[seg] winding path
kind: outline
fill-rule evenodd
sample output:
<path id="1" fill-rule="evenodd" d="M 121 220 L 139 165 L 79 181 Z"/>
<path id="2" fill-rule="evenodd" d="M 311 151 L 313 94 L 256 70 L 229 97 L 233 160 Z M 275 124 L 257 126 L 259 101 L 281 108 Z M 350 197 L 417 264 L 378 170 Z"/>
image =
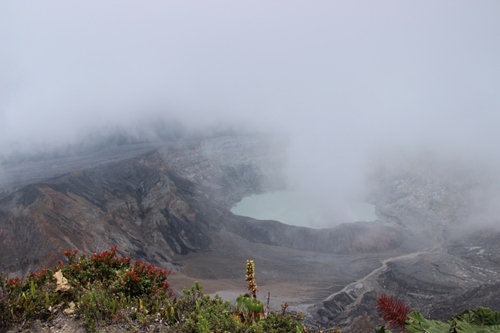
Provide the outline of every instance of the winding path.
<path id="1" fill-rule="evenodd" d="M 328 296 L 324 301 L 329 301 L 333 299 L 338 295 L 342 293 L 348 293 L 351 291 L 360 290 L 355 300 L 355 303 L 358 304 L 365 293 L 373 290 L 373 288 L 367 280 L 371 277 L 383 271 L 387 268 L 387 263 L 402 260 L 413 259 L 420 255 L 427 254 L 437 253 L 442 251 L 443 238 L 442 234 L 443 230 L 440 228 L 436 234 L 434 245 L 433 247 L 403 255 L 398 256 L 385 259 L 381 261 L 381 266 L 375 269 L 366 275 L 344 287 L 343 289 Z"/>

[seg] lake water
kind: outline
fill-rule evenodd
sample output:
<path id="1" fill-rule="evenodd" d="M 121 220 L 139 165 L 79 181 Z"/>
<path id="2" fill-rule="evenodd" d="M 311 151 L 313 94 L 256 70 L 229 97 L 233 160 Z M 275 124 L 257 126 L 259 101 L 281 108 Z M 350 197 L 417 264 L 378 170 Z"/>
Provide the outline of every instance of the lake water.
<path id="1" fill-rule="evenodd" d="M 234 214 L 250 217 L 261 220 L 275 220 L 291 225 L 311 227 L 323 227 L 331 224 L 324 215 L 320 206 L 313 200 L 303 196 L 296 192 L 284 191 L 278 191 L 276 192 L 268 193 L 246 197 L 234 206 L 231 210 Z M 377 219 L 374 206 L 367 203 L 356 203 L 347 208 L 344 216 L 345 222 L 366 221 L 373 221 Z"/>

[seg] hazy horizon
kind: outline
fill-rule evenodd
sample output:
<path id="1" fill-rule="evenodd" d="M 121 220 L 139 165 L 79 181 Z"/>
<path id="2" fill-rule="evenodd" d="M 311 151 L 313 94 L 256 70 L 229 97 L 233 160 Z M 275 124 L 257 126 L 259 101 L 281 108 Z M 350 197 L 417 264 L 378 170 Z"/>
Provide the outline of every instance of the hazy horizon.
<path id="1" fill-rule="evenodd" d="M 139 124 L 146 124 L 159 119 L 177 123 L 188 131 L 202 131 L 208 128 L 234 128 L 241 130 L 286 133 L 290 138 L 287 172 L 292 186 L 321 198 L 340 201 L 358 194 L 373 155 L 430 151 L 434 154 L 490 163 L 494 168 L 500 161 L 496 152 L 500 137 L 500 1 L 343 2 L 267 1 L 217 1 L 121 2 L 7 1 L 0 4 L 0 155 L 18 151 L 42 150 L 78 143 L 92 133 L 104 133 L 124 129 L 134 132 Z"/>

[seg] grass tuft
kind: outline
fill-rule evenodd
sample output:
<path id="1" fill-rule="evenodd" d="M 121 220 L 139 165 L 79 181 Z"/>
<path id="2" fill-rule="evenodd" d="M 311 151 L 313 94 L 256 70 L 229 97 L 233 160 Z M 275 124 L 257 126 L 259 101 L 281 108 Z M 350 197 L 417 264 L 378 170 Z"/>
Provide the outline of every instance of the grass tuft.
<path id="1" fill-rule="evenodd" d="M 204 294 L 202 286 L 197 283 L 189 289 L 184 289 L 182 297 L 174 297 L 168 281 L 170 271 L 127 257 L 118 256 L 116 245 L 107 251 L 90 255 L 80 254 L 78 250 L 68 250 L 63 253 L 66 258 L 65 262 L 59 261 L 58 266 L 51 270 L 43 269 L 37 273 L 31 273 L 23 280 L 16 278 L 4 278 L 0 273 L 0 331 L 16 325 L 28 325 L 36 321 L 49 322 L 57 316 L 66 315 L 81 319 L 87 332 L 97 332 L 106 329 L 106 325 L 125 324 L 132 332 L 154 330 L 160 332 L 232 332 L 264 333 L 293 332 L 302 333 L 325 332 L 341 332 L 337 330 L 319 330 L 305 327 L 301 322 L 303 318 L 301 314 L 267 313 L 262 312 L 262 304 L 255 299 L 256 290 L 253 261 L 249 263 L 247 278 L 250 294 L 243 295 L 239 304 L 233 305 L 217 296 L 213 298 Z"/>

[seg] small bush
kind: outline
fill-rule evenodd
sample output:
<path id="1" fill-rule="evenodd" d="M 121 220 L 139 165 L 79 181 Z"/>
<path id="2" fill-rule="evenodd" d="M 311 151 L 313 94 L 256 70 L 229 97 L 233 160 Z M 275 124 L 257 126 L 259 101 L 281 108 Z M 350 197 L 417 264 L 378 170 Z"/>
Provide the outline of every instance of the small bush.
<path id="1" fill-rule="evenodd" d="M 18 278 L 1 279 L 0 308 L 0 322 L 4 328 L 12 324 L 35 320 L 49 320 L 62 309 L 68 308 L 70 304 L 76 302 L 76 315 L 83 317 L 84 323 L 89 332 L 93 332 L 99 324 L 112 322 L 113 318 L 125 318 L 136 309 L 145 313 L 158 312 L 160 305 L 170 300 L 172 294 L 167 281 L 170 271 L 165 270 L 139 261 L 134 261 L 129 257 L 117 257 L 116 246 L 109 250 L 89 256 L 83 254 L 78 256 L 78 250 L 64 252 L 67 263 L 59 261 L 59 265 L 53 271 L 44 269 L 37 273 L 30 273 L 24 281 Z M 55 277 L 59 274 L 60 281 Z"/>
<path id="2" fill-rule="evenodd" d="M 405 324 L 408 319 L 408 315 L 410 311 L 410 307 L 400 300 L 395 297 L 391 297 L 385 294 L 377 296 L 376 304 L 376 308 L 379 313 L 382 317 L 384 321 L 388 323 L 390 328 L 404 329 Z"/>
<path id="3" fill-rule="evenodd" d="M 131 332 L 143 330 L 150 331 L 152 324 L 159 331 L 177 333 L 208 332 L 253 333 L 285 333 L 341 332 L 338 330 L 319 330 L 307 328 L 301 324 L 302 318 L 301 314 L 286 314 L 287 303 L 280 313 L 264 314 L 262 303 L 256 299 L 255 267 L 252 260 L 247 262 L 247 274 L 248 294 L 240 296 L 238 304 L 234 305 L 217 296 L 212 298 L 204 294 L 201 286 L 197 282 L 189 289 L 184 289 L 182 297 L 173 297 L 168 281 L 169 271 L 126 257 L 118 257 L 116 246 L 109 250 L 91 255 L 79 254 L 79 250 L 65 251 L 66 263 L 61 262 L 52 270 L 44 269 L 37 273 L 30 273 L 25 280 L 0 276 L 0 328 L 32 322 L 36 320 L 49 321 L 59 313 L 72 314 L 82 319 L 87 332 L 97 332 L 107 325 L 125 322 Z"/>
<path id="4" fill-rule="evenodd" d="M 377 309 L 385 321 L 389 323 L 391 327 L 397 328 L 400 332 L 417 333 L 421 332 L 444 333 L 456 332 L 459 333 L 476 333 L 481 332 L 496 333 L 500 333 L 500 313 L 483 307 L 473 310 L 468 310 L 446 322 L 435 320 L 428 320 L 418 311 L 409 312 L 410 308 L 397 298 L 388 296 L 384 294 L 377 297 Z M 391 333 L 391 331 L 386 330 L 384 326 L 378 326 L 375 333 Z"/>

